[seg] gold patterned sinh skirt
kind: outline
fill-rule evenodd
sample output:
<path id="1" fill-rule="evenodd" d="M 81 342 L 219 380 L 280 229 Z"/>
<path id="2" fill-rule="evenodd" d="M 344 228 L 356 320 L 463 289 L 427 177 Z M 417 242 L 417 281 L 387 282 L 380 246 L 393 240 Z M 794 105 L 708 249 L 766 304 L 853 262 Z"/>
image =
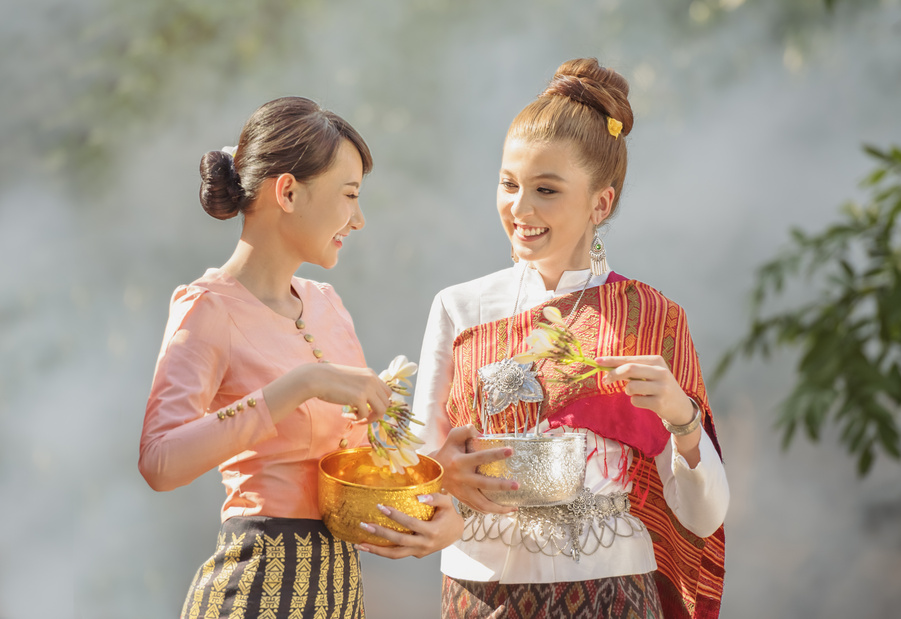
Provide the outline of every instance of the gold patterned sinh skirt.
<path id="1" fill-rule="evenodd" d="M 200 567 L 191 585 L 181 613 L 181 619 L 201 619 L 210 618 L 248 619 L 260 617 L 300 619 L 318 617 L 338 617 L 342 619 L 360 619 L 364 618 L 362 581 L 358 552 L 349 544 L 333 537 L 320 520 L 255 517 L 233 517 L 222 523 L 215 554 Z"/>

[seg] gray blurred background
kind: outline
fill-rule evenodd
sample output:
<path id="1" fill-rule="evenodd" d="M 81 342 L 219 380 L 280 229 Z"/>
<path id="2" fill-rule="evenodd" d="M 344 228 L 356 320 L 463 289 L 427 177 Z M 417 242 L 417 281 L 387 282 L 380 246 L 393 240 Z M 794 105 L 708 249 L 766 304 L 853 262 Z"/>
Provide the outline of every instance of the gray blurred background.
<path id="1" fill-rule="evenodd" d="M 753 269 L 786 244 L 789 226 L 817 230 L 832 220 L 871 166 L 860 145 L 901 143 L 901 0 L 697 0 L 490 1 L 461 0 L 238 2 L 0 0 L 0 429 L 0 492 L 5 499 L 0 540 L 0 618 L 140 619 L 177 616 L 191 575 L 214 548 L 222 490 L 215 471 L 173 493 L 155 494 L 142 480 L 135 465 L 144 407 L 173 289 L 228 259 L 241 223 L 211 220 L 198 205 L 198 162 L 205 151 L 234 144 L 245 118 L 265 100 L 288 94 L 307 95 L 347 118 L 368 140 L 376 161 L 361 198 L 368 225 L 349 238 L 335 270 L 303 266 L 301 276 L 333 282 L 351 313 L 371 366 L 379 371 L 398 353 L 417 359 L 428 307 L 438 289 L 507 266 L 510 249 L 496 216 L 494 195 L 503 137 L 512 117 L 541 90 L 560 62 L 592 55 L 630 79 L 636 123 L 629 140 L 631 163 L 619 214 L 606 240 L 612 268 L 649 283 L 685 307 L 706 371 L 745 330 Z M 815 446 L 802 440 L 783 453 L 773 426 L 775 408 L 791 387 L 791 354 L 765 362 L 739 362 L 711 394 L 732 487 L 723 617 L 898 617 L 901 600 L 901 478 L 898 463 L 881 461 L 862 480 L 831 434 Z M 371 619 L 437 617 L 441 582 L 436 557 L 395 561 L 364 557 L 366 604 Z"/>

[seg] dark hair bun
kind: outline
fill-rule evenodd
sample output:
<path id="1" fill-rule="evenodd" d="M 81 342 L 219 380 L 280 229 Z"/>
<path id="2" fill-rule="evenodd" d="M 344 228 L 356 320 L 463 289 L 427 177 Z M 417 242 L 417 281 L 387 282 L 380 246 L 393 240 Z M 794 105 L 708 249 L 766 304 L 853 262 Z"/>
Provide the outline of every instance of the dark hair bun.
<path id="1" fill-rule="evenodd" d="M 629 135 L 634 121 L 632 110 L 628 100 L 629 86 L 625 78 L 614 70 L 600 66 L 595 58 L 583 58 L 565 62 L 557 70 L 552 80 L 541 96 L 564 96 L 594 109 L 604 116 L 620 121 L 623 125 L 622 134 Z"/>
<path id="2" fill-rule="evenodd" d="M 223 151 L 210 151 L 203 156 L 200 165 L 201 184 L 200 193 L 200 202 L 206 212 L 213 217 L 223 220 L 231 218 L 240 213 L 245 194 L 241 186 L 239 175 L 235 169 L 233 157 Z"/>

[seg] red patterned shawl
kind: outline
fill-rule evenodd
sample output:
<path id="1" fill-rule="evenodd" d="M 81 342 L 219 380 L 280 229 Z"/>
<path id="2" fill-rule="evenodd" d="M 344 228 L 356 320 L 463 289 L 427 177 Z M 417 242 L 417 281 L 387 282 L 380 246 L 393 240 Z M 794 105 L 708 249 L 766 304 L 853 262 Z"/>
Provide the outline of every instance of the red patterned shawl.
<path id="1" fill-rule="evenodd" d="M 664 501 L 662 484 L 652 458 L 662 452 L 669 435 L 654 412 L 631 406 L 630 398 L 623 393 L 623 384 L 602 385 L 600 375 L 575 386 L 542 380 L 546 395 L 541 415 L 553 426 L 582 427 L 631 447 L 634 455 L 632 469 L 621 473 L 634 481 L 632 493 L 632 511 L 646 524 L 653 540 L 658 569 L 656 579 L 666 618 L 706 619 L 718 617 L 724 577 L 725 541 L 723 526 L 708 538 L 700 538 L 683 527 Z M 649 286 L 611 273 L 605 285 L 587 289 L 570 326 L 581 342 L 585 356 L 640 355 L 660 354 L 666 360 L 684 391 L 701 406 L 704 428 L 720 452 L 699 364 L 682 308 Z M 541 311 L 547 305 L 557 306 L 566 318 L 578 298 L 578 292 L 557 298 L 508 319 L 478 325 L 462 332 L 454 341 L 454 380 L 448 404 L 448 414 L 453 427 L 473 423 L 483 431 L 474 403 L 478 394 L 478 368 L 525 350 L 524 340 L 542 318 Z M 539 409 L 538 403 L 520 403 L 489 420 L 490 432 L 503 432 L 505 428 L 532 426 Z M 553 361 L 538 366 L 544 379 L 557 376 Z M 580 372 L 580 367 L 572 366 L 570 372 Z"/>

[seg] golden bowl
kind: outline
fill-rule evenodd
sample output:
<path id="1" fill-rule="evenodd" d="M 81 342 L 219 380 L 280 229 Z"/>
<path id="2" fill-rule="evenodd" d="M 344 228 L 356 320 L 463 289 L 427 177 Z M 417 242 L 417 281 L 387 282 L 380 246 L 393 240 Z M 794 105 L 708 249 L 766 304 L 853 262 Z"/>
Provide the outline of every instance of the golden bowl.
<path id="1" fill-rule="evenodd" d="M 466 440 L 466 452 L 472 452 L 509 446 L 514 452 L 509 458 L 479 465 L 476 471 L 490 477 L 512 479 L 519 482 L 519 489 L 508 491 L 482 491 L 493 502 L 503 505 L 520 507 L 560 505 L 573 501 L 583 488 L 586 471 L 586 435 L 576 432 L 567 432 L 559 434 L 489 434 Z"/>
<path id="2" fill-rule="evenodd" d="M 418 495 L 437 493 L 441 488 L 443 469 L 438 462 L 427 456 L 419 455 L 419 464 L 406 468 L 406 473 L 392 474 L 387 467 L 379 467 L 373 464 L 370 454 L 371 448 L 367 446 L 333 452 L 323 457 L 319 463 L 319 484 L 318 495 L 319 507 L 325 526 L 337 537 L 351 543 L 364 543 L 381 546 L 393 545 L 386 540 L 362 529 L 360 522 L 375 524 L 405 533 L 411 532 L 380 512 L 378 504 L 392 507 L 410 516 L 426 521 L 430 520 L 435 510 L 433 506 L 422 503 L 417 499 Z"/>

